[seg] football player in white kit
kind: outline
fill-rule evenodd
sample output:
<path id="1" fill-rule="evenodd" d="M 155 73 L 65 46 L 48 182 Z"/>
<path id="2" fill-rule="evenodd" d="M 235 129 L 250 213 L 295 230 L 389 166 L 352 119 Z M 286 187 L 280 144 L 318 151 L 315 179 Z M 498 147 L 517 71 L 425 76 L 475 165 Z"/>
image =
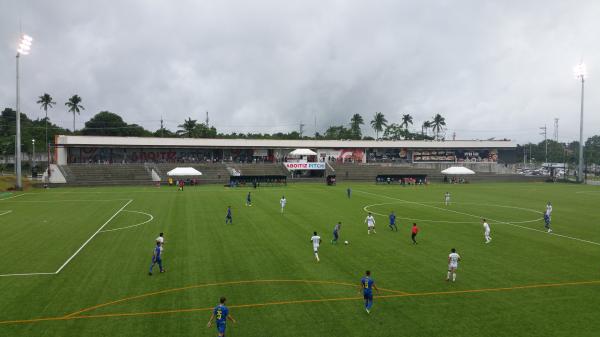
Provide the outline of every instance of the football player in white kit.
<path id="1" fill-rule="evenodd" d="M 460 255 L 457 253 L 455 248 L 452 248 L 450 253 L 448 257 L 448 271 L 446 281 L 449 281 L 451 276 L 452 276 L 452 282 L 455 282 L 456 278 L 456 272 L 458 265 L 458 263 L 461 259 Z"/>
<path id="2" fill-rule="evenodd" d="M 285 212 L 284 211 L 284 209 L 286 205 L 287 201 L 285 197 L 286 196 L 282 196 L 281 200 L 280 198 L 281 213 Z"/>
<path id="3" fill-rule="evenodd" d="M 550 217 L 553 209 L 552 205 L 550 201 L 548 201 L 546 207 L 546 212 Z"/>
<path id="4" fill-rule="evenodd" d="M 445 196 L 445 206 L 448 206 L 450 203 L 450 193 L 448 192 L 446 192 L 444 198 Z"/>
<path id="5" fill-rule="evenodd" d="M 482 219 L 483 226 L 484 230 L 484 235 L 486 242 L 485 242 L 486 244 L 490 242 L 491 242 L 492 238 L 491 239 L 490 232 L 491 232 L 490 227 L 486 220 L 487 219 Z"/>
<path id="6" fill-rule="evenodd" d="M 371 213 L 369 212 L 364 222 L 367 224 L 368 228 L 368 234 L 371 234 L 371 231 L 373 231 L 373 233 L 376 233 L 375 228 L 375 220 Z"/>
<path id="7" fill-rule="evenodd" d="M 311 240 L 313 244 L 313 249 L 315 257 L 318 263 L 320 261 L 318 253 L 318 249 L 321 242 L 321 240 L 320 236 L 318 236 L 316 231 L 312 234 L 315 234 L 311 237 L 310 241 Z"/>
<path id="8" fill-rule="evenodd" d="M 158 243 L 160 243 L 161 247 L 164 245 L 164 233 L 160 232 L 158 237 L 157 237 L 155 241 Z"/>

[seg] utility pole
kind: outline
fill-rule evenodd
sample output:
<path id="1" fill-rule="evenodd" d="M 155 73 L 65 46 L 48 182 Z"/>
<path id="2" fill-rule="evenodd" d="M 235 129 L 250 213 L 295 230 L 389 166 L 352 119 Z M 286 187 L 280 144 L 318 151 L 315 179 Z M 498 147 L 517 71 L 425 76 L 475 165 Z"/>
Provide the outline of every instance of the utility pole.
<path id="1" fill-rule="evenodd" d="M 453 132 L 452 139 L 454 142 L 456 139 L 456 132 Z"/>
<path id="2" fill-rule="evenodd" d="M 164 135 L 164 123 L 162 115 L 161 118 L 160 123 L 161 137 L 165 136 Z"/>
<path id="3" fill-rule="evenodd" d="M 303 136 L 304 129 L 305 123 L 304 125 L 301 121 L 299 125 L 299 132 L 301 140 Z"/>
<path id="4" fill-rule="evenodd" d="M 205 121 L 207 128 L 209 125 L 209 114 L 207 110 L 206 113 L 206 123 Z"/>
<path id="5" fill-rule="evenodd" d="M 545 151 L 545 163 L 547 163 L 547 154 L 548 150 L 547 145 L 547 126 L 545 125 L 542 127 L 539 128 L 543 131 L 539 134 L 542 135 L 544 135 Z"/>
<path id="6" fill-rule="evenodd" d="M 558 144 L 558 128 L 559 118 L 554 118 L 554 139 Z"/>

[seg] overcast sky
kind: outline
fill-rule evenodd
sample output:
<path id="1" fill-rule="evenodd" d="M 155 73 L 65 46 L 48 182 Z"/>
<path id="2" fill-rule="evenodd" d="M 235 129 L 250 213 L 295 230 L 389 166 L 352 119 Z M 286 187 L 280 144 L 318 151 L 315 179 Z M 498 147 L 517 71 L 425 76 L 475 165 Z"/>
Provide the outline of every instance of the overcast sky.
<path id="1" fill-rule="evenodd" d="M 22 58 L 22 111 L 35 118 L 44 114 L 35 101 L 46 91 L 59 103 L 49 112 L 52 120 L 71 129 L 72 118 L 63 104 L 73 93 L 81 95 L 86 110 L 77 118 L 77 128 L 97 112 L 107 110 L 120 114 L 128 123 L 138 123 L 151 130 L 159 128 L 162 115 L 168 129 L 175 130 L 187 116 L 203 121 L 208 110 L 211 124 L 221 132 L 268 132 L 297 130 L 303 121 L 307 133 L 321 132 L 331 125 L 347 124 L 353 113 L 360 113 L 365 119 L 364 133 L 373 134 L 368 124 L 376 110 L 384 113 L 389 122 L 398 122 L 405 112 L 414 116 L 414 128 L 419 130 L 423 121 L 440 112 L 447 120 L 447 139 L 456 131 L 456 139 L 510 138 L 521 142 L 542 140 L 539 127 L 547 124 L 549 138 L 553 136 L 554 118 L 559 118 L 559 140 L 579 139 L 580 84 L 573 76 L 573 66 L 582 60 L 587 63 L 585 137 L 600 133 L 600 1 L 416 1 L 238 0 L 166 1 L 0 0 L 0 108 L 15 106 L 15 48 L 19 35 L 19 19 L 24 32 L 34 37 L 32 53 Z"/>

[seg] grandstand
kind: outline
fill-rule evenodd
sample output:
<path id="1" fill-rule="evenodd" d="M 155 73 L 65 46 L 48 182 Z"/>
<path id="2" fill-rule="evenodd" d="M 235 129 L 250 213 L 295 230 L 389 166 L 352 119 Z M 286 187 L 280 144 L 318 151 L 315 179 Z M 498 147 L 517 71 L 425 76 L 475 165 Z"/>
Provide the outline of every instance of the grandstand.
<path id="1" fill-rule="evenodd" d="M 358 181 L 375 182 L 377 176 L 426 176 L 429 182 L 442 182 L 444 177 L 439 171 L 452 165 L 465 165 L 478 173 L 468 181 L 529 181 L 542 179 L 538 177 L 528 177 L 515 174 L 515 145 L 510 141 L 369 141 L 291 140 L 201 139 L 117 137 L 58 136 L 55 145 L 55 155 L 59 168 L 69 185 L 128 185 L 153 184 L 153 170 L 163 182 L 167 180 L 166 172 L 183 165 L 195 168 L 203 174 L 199 183 L 227 184 L 231 177 L 243 176 L 249 179 L 264 177 L 293 177 L 292 181 L 305 181 L 324 182 L 326 176 L 335 175 L 338 181 Z M 304 162 L 319 162 L 323 174 L 302 175 L 294 174 L 286 168 L 287 154 L 295 148 L 312 148 L 318 155 L 304 158 Z"/>

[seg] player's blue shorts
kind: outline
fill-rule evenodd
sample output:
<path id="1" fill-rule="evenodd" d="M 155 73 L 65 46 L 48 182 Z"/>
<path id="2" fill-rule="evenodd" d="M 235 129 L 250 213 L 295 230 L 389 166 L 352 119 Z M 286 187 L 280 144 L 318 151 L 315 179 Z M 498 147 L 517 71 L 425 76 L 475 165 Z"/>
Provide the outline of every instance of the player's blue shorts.
<path id="1" fill-rule="evenodd" d="M 365 300 L 373 300 L 373 293 L 371 292 L 363 292 L 363 296 Z"/>
<path id="2" fill-rule="evenodd" d="M 225 332 L 226 327 L 226 323 L 222 322 L 224 323 L 217 323 L 216 326 L 218 332 L 222 334 L 226 333 Z"/>
<path id="3" fill-rule="evenodd" d="M 339 237 L 339 235 L 337 231 L 334 231 L 333 234 L 335 240 L 337 240 Z"/>

